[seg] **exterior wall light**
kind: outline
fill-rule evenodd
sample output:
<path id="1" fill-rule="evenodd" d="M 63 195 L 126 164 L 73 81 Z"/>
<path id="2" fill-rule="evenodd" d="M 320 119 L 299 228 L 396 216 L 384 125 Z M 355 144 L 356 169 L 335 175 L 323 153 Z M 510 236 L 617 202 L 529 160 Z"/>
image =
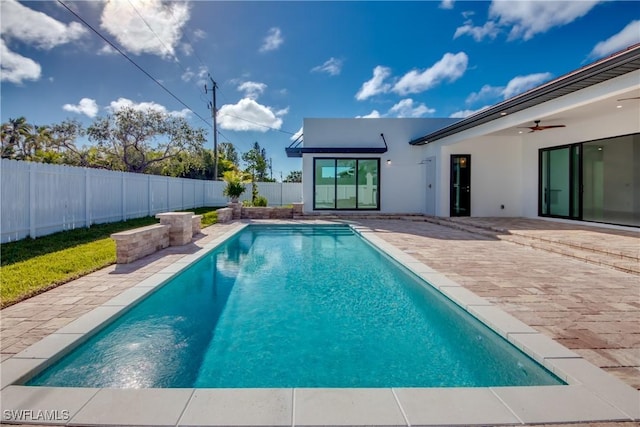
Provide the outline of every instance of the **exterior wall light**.
<path id="1" fill-rule="evenodd" d="M 387 159 L 386 161 L 387 165 L 390 165 L 391 163 L 391 159 Z"/>

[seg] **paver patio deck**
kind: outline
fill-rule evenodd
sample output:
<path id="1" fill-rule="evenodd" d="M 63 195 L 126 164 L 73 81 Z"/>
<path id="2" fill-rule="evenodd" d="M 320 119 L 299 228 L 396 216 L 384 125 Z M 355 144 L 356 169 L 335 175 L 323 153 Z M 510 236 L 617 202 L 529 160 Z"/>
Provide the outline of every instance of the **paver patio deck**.
<path id="1" fill-rule="evenodd" d="M 635 388 L 640 388 L 640 276 L 608 267 L 591 264 L 567 256 L 516 244 L 488 233 L 480 234 L 415 219 L 410 220 L 396 219 L 356 219 L 360 223 L 376 231 L 378 236 L 495 304 L 527 324 L 576 352 L 589 361 L 618 377 Z M 0 311 L 1 358 L 5 360 L 89 311 L 228 231 L 234 224 L 217 224 L 203 230 L 203 236 L 187 246 L 168 248 L 131 264 L 111 266 Z M 611 231 L 601 228 L 586 229 L 576 234 L 576 227 L 545 221 L 511 219 L 507 220 L 479 219 L 478 227 L 504 227 L 501 233 L 508 234 L 512 231 L 546 234 L 556 239 L 569 239 L 592 242 L 613 251 L 623 249 L 632 255 L 640 248 L 640 233 Z M 629 423 L 597 423 L 598 426 L 629 425 Z"/>

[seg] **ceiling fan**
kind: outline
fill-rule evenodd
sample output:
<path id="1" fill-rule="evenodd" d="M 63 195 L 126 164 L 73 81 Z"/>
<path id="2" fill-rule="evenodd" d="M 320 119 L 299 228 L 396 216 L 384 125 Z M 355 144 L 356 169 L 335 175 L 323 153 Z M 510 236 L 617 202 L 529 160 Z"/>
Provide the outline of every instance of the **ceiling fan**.
<path id="1" fill-rule="evenodd" d="M 640 96 L 636 96 L 638 97 L 630 97 L 618 99 L 617 101 L 622 101 L 629 100 L 640 99 Z"/>
<path id="2" fill-rule="evenodd" d="M 520 127 L 522 128 L 526 128 L 530 129 L 530 133 L 544 130 L 554 128 L 567 127 L 564 125 L 540 125 L 540 120 L 536 120 L 534 121 L 535 125 L 534 126 L 524 127 Z"/>

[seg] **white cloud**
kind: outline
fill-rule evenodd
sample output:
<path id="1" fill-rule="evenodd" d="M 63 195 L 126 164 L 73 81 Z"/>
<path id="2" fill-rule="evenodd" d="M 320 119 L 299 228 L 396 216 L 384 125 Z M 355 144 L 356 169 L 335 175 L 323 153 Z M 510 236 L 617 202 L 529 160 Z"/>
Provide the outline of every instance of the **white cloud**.
<path id="1" fill-rule="evenodd" d="M 267 85 L 263 83 L 250 81 L 247 81 L 240 84 L 236 89 L 244 93 L 244 97 L 252 99 L 256 99 L 264 92 L 267 87 Z"/>
<path id="2" fill-rule="evenodd" d="M 206 77 L 208 76 L 208 69 L 204 66 L 199 66 L 197 70 L 192 70 L 191 67 L 187 67 L 186 71 L 182 74 L 181 79 L 186 82 L 189 82 L 195 80 L 200 87 L 207 83 Z"/>
<path id="3" fill-rule="evenodd" d="M 380 118 L 381 116 L 381 114 L 376 110 L 372 110 L 371 113 L 368 114 L 363 116 L 356 116 L 356 118 Z"/>
<path id="4" fill-rule="evenodd" d="M 462 76 L 467 69 L 468 61 L 467 55 L 463 52 L 456 53 L 458 54 L 447 53 L 436 63 L 431 67 L 423 71 L 413 70 L 404 75 L 393 87 L 393 91 L 403 96 L 412 93 L 417 93 L 422 92 L 444 81 L 453 82 Z"/>
<path id="5" fill-rule="evenodd" d="M 483 26 L 474 26 L 472 21 L 467 20 L 463 26 L 457 28 L 453 39 L 465 35 L 473 37 L 477 42 L 487 38 L 494 39 L 503 30 L 508 32 L 508 40 L 514 40 L 519 39 L 528 40 L 539 34 L 547 32 L 551 28 L 566 25 L 587 14 L 594 7 L 603 1 L 597 0 L 563 1 L 519 0 L 493 0 L 489 8 L 489 19 Z M 463 14 L 466 20 L 470 15 Z"/>
<path id="6" fill-rule="evenodd" d="M 87 115 L 88 117 L 93 118 L 97 115 L 99 108 L 95 100 L 88 98 L 82 98 L 77 105 L 69 104 L 65 104 L 62 108 L 66 111 Z"/>
<path id="7" fill-rule="evenodd" d="M 147 0 L 143 2 L 136 2 L 134 7 L 133 3 L 121 1 L 111 1 L 105 3 L 101 19 L 101 27 L 114 36 L 125 49 L 137 55 L 144 53 L 156 55 L 165 58 L 175 58 L 175 49 L 179 44 L 182 34 L 182 29 L 190 17 L 189 5 L 185 2 L 174 2 L 166 3 L 159 0 Z"/>
<path id="8" fill-rule="evenodd" d="M 453 38 L 455 39 L 463 35 L 469 35 L 473 37 L 473 39 L 479 42 L 480 41 L 487 37 L 491 39 L 495 39 L 499 32 L 499 29 L 493 21 L 488 21 L 482 26 L 474 26 L 472 21 L 468 20 L 463 26 L 457 28 L 454 34 Z"/>
<path id="9" fill-rule="evenodd" d="M 31 80 L 36 81 L 40 79 L 41 75 L 41 66 L 36 62 L 31 59 L 27 58 L 9 50 L 5 44 L 4 40 L 0 40 L 0 81 L 5 81 L 17 84 L 21 84 L 26 80 Z"/>
<path id="10" fill-rule="evenodd" d="M 592 58 L 600 58 L 624 49 L 627 47 L 640 42 L 640 20 L 633 20 L 623 30 L 604 41 L 597 43 L 589 55 Z"/>
<path id="11" fill-rule="evenodd" d="M 509 81 L 506 86 L 497 86 L 485 85 L 477 92 L 473 92 L 466 98 L 465 103 L 469 105 L 483 101 L 492 101 L 498 98 L 507 99 L 513 97 L 548 81 L 553 77 L 551 73 L 536 73 L 523 76 L 516 76 Z M 469 111 L 475 112 L 480 110 L 466 110 L 456 113 L 458 117 L 466 117 L 464 114 L 468 115 Z"/>
<path id="12" fill-rule="evenodd" d="M 499 96 L 503 93 L 504 87 L 500 87 L 488 85 L 484 85 L 479 92 L 474 92 L 469 95 L 466 100 L 465 99 L 466 104 L 473 104 L 481 100 L 490 99 Z"/>
<path id="13" fill-rule="evenodd" d="M 499 26 L 511 28 L 508 36 L 509 40 L 521 39 L 528 40 L 538 34 L 543 33 L 552 28 L 568 24 L 585 15 L 601 1 L 595 0 L 567 1 L 541 1 L 537 0 L 529 1 L 494 0 L 489 9 L 489 16 L 491 20 L 496 20 Z"/>
<path id="14" fill-rule="evenodd" d="M 373 71 L 373 77 L 369 81 L 365 82 L 355 96 L 357 100 L 363 100 L 380 93 L 385 93 L 389 91 L 392 85 L 384 83 L 384 81 L 391 73 L 391 69 L 383 66 L 376 66 Z"/>
<path id="15" fill-rule="evenodd" d="M 117 55 L 118 53 L 119 52 L 110 45 L 105 43 L 96 53 L 99 55 Z"/>
<path id="16" fill-rule="evenodd" d="M 284 41 L 283 37 L 282 37 L 280 28 L 274 27 L 269 30 L 267 36 L 264 38 L 263 43 L 259 50 L 261 52 L 265 52 L 275 50 L 279 48 Z"/>
<path id="17" fill-rule="evenodd" d="M 552 73 L 537 73 L 524 76 L 518 76 L 510 80 L 509 82 L 502 92 L 504 99 L 510 98 L 524 92 L 545 82 L 552 78 Z"/>
<path id="18" fill-rule="evenodd" d="M 80 23 L 72 22 L 67 25 L 43 13 L 29 8 L 14 0 L 2 0 L 0 3 L 0 9 L 2 17 L 2 34 L 7 40 L 16 39 L 39 48 L 48 50 L 60 45 L 68 43 L 79 39 L 88 32 Z"/>
<path id="19" fill-rule="evenodd" d="M 111 113 L 115 113 L 125 108 L 130 108 L 139 111 L 148 111 L 150 110 L 178 117 L 188 117 L 191 112 L 187 109 L 183 109 L 178 111 L 168 111 L 167 108 L 160 104 L 153 102 L 142 102 L 138 103 L 126 98 L 119 98 L 118 100 L 112 101 L 107 109 Z"/>
<path id="20" fill-rule="evenodd" d="M 414 105 L 414 101 L 410 98 L 408 98 L 400 101 L 389 109 L 389 114 L 399 118 L 410 117 L 421 117 L 426 114 L 430 114 L 435 112 L 436 110 L 432 108 L 428 108 L 424 103 Z"/>
<path id="21" fill-rule="evenodd" d="M 453 9 L 455 1 L 456 0 L 442 0 L 439 6 L 442 9 Z"/>
<path id="22" fill-rule="evenodd" d="M 279 129 L 282 125 L 283 121 L 279 116 L 286 114 L 289 108 L 274 112 L 271 107 L 265 106 L 260 104 L 253 99 L 247 98 L 243 98 L 235 104 L 224 104 L 218 111 L 218 124 L 222 129 L 238 131 L 256 131 L 265 132 L 271 129 Z"/>
<path id="23" fill-rule="evenodd" d="M 203 30 L 199 29 L 197 29 L 193 31 L 193 38 L 195 38 L 197 40 L 201 40 L 206 38 L 207 37 L 207 33 Z"/>
<path id="24" fill-rule="evenodd" d="M 343 61 L 332 57 L 326 61 L 321 65 L 312 68 L 311 72 L 325 72 L 332 76 L 339 75 L 341 72 Z"/>
<path id="25" fill-rule="evenodd" d="M 487 105 L 480 108 L 481 109 L 471 110 L 462 110 L 454 113 L 449 116 L 451 118 L 465 118 L 484 110 L 490 107 L 491 106 Z"/>
<path id="26" fill-rule="evenodd" d="M 468 19 L 476 14 L 475 13 L 474 11 L 464 11 L 461 13 L 464 19 Z"/>

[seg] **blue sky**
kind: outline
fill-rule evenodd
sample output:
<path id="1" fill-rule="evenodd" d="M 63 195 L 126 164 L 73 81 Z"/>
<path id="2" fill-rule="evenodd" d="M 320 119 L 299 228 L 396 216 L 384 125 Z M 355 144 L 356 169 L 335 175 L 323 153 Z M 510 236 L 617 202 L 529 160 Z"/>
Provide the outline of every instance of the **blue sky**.
<path id="1" fill-rule="evenodd" d="M 172 93 L 165 91 L 56 1 L 26 2 L 0 0 L 1 120 L 23 116 L 34 125 L 51 124 L 70 118 L 88 125 L 94 119 L 126 106 L 158 109 L 186 117 L 192 125 L 208 129 L 208 149 L 213 147 L 211 117 L 204 88 L 210 75 L 220 87 L 217 94 L 219 142 L 231 141 L 242 154 L 257 140 L 272 160 L 274 179 L 301 168 L 301 159 L 287 159 L 284 150 L 307 117 L 464 117 L 640 41 L 640 3 L 635 1 L 423 1 L 401 2 L 222 1 L 162 2 L 157 0 L 67 1 L 63 2 Z"/>

